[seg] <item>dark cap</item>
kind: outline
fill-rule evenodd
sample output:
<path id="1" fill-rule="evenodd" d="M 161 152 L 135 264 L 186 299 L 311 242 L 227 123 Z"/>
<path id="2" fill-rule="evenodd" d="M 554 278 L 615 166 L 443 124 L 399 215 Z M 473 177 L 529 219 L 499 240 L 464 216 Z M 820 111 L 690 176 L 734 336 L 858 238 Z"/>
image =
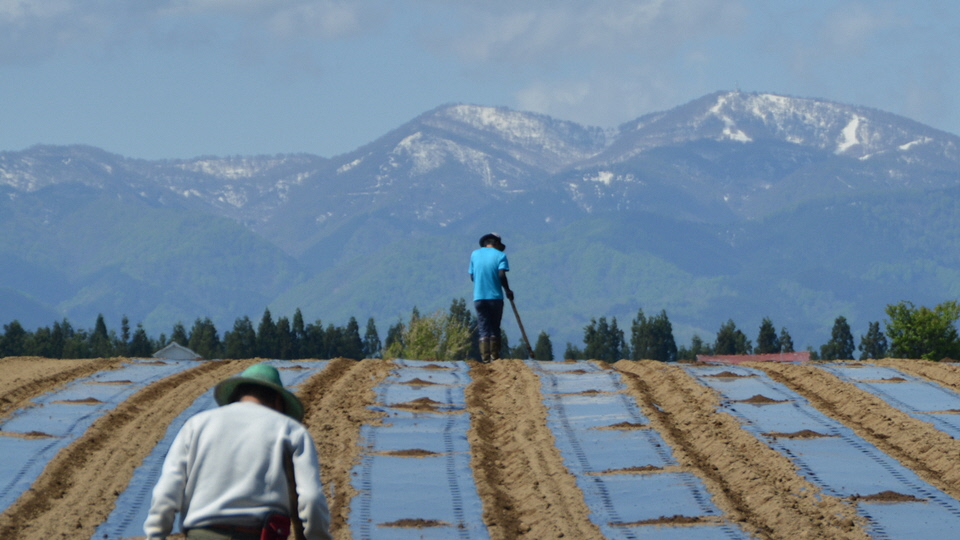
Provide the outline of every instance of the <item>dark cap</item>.
<path id="1" fill-rule="evenodd" d="M 481 237 L 479 243 L 482 248 L 491 240 L 495 240 L 499 244 L 504 247 L 506 246 L 503 243 L 499 234 L 495 233 L 488 233 Z"/>

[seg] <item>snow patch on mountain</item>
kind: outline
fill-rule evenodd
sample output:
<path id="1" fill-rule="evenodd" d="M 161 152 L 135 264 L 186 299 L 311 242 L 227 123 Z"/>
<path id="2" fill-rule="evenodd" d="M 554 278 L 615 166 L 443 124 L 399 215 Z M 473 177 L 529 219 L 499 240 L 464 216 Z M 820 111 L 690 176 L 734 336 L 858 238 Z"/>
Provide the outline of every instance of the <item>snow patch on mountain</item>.
<path id="1" fill-rule="evenodd" d="M 859 115 L 854 115 L 850 122 L 845 126 L 841 132 L 841 137 L 839 142 L 835 151 L 836 154 L 842 154 L 854 146 L 860 144 L 858 137 L 858 133 L 862 119 Z"/>
<path id="2" fill-rule="evenodd" d="M 229 179 L 250 178 L 275 165 L 277 161 L 269 160 L 255 160 L 243 158 L 245 159 L 204 159 L 179 163 L 177 167 L 186 171 L 196 172 L 219 178 Z"/>
<path id="3" fill-rule="evenodd" d="M 392 153 L 395 156 L 405 155 L 412 162 L 410 174 L 421 176 L 439 168 L 450 160 L 465 166 L 471 171 L 479 175 L 485 185 L 492 185 L 494 181 L 489 155 L 480 150 L 462 145 L 448 139 L 425 136 L 421 131 L 406 137 L 397 144 Z"/>

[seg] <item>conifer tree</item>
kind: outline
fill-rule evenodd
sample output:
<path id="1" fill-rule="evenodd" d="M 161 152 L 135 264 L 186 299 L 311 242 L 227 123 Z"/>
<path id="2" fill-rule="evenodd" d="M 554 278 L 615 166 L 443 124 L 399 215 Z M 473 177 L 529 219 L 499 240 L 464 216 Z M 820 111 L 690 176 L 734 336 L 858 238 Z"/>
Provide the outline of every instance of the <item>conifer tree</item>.
<path id="1" fill-rule="evenodd" d="M 780 348 L 780 352 L 787 353 L 791 353 L 795 352 L 794 344 L 791 336 L 784 326 L 781 330 L 779 338 Z"/>
<path id="2" fill-rule="evenodd" d="M 549 336 L 545 331 L 541 331 L 536 342 L 534 349 L 534 358 L 537 360 L 546 361 L 550 361 L 554 360 L 553 347 Z"/>
<path id="3" fill-rule="evenodd" d="M 384 342 L 383 351 L 401 351 L 404 349 L 405 345 L 403 337 L 406 327 L 402 321 L 399 321 L 388 328 L 387 336 Z"/>
<path id="4" fill-rule="evenodd" d="M 279 346 L 276 323 L 274 322 L 269 308 L 266 308 L 263 314 L 256 333 L 256 356 L 264 358 L 276 358 L 280 355 L 278 350 Z"/>
<path id="5" fill-rule="evenodd" d="M 186 330 L 182 322 L 178 321 L 174 324 L 171 336 L 169 342 L 174 342 L 187 348 L 189 342 L 189 338 L 187 334 Z"/>
<path id="6" fill-rule="evenodd" d="M 657 316 L 646 318 L 641 308 L 631 327 L 631 359 L 636 360 L 648 359 L 672 362 L 677 360 L 678 351 L 672 330 L 672 326 L 664 309 Z"/>
<path id="7" fill-rule="evenodd" d="M 291 330 L 293 337 L 294 347 L 297 352 L 297 358 L 307 358 L 310 356 L 305 354 L 306 329 L 301 311 L 298 307 L 293 317 Z"/>
<path id="8" fill-rule="evenodd" d="M 346 326 L 341 333 L 341 344 L 338 356 L 359 360 L 364 359 L 364 352 L 363 341 L 360 335 L 358 322 L 355 317 L 351 316 Z"/>
<path id="9" fill-rule="evenodd" d="M 304 336 L 300 345 L 300 358 L 325 358 L 326 346 L 324 342 L 325 337 L 325 333 L 322 321 L 318 318 L 315 322 L 307 325 L 304 330 Z"/>
<path id="10" fill-rule="evenodd" d="M 583 354 L 586 358 L 606 361 L 612 363 L 629 356 L 629 351 L 625 341 L 623 331 L 619 329 L 615 316 L 609 324 L 605 317 L 600 317 L 599 321 L 591 317 L 591 323 L 584 328 L 584 347 Z"/>
<path id="11" fill-rule="evenodd" d="M 224 355 L 226 358 L 237 359 L 253 358 L 257 356 L 257 334 L 253 327 L 252 321 L 246 315 L 236 319 L 232 331 L 226 333 L 224 337 Z"/>
<path id="12" fill-rule="evenodd" d="M 363 358 L 380 358 L 382 346 L 376 327 L 375 322 L 373 317 L 370 317 L 367 322 L 365 333 L 363 339 Z"/>
<path id="13" fill-rule="evenodd" d="M 731 320 L 723 324 L 718 332 L 714 346 L 714 354 L 721 355 L 745 355 L 752 353 L 752 344 L 746 336 L 741 330 L 737 329 L 735 323 Z"/>
<path id="14" fill-rule="evenodd" d="M 138 323 L 130 342 L 127 354 L 131 357 L 142 358 L 151 356 L 153 352 L 154 346 L 151 342 L 144 329 L 142 323 Z"/>
<path id="15" fill-rule="evenodd" d="M 289 360 L 298 358 L 298 353 L 295 346 L 294 334 L 289 319 L 282 316 L 277 321 L 276 327 L 277 345 L 277 358 Z"/>
<path id="16" fill-rule="evenodd" d="M 128 317 L 124 314 L 121 321 L 121 338 L 116 351 L 118 355 L 125 356 L 129 353 L 127 352 L 131 335 L 130 332 L 130 325 Z"/>
<path id="17" fill-rule="evenodd" d="M 771 321 L 768 317 L 764 317 L 762 321 L 757 339 L 757 344 L 755 350 L 755 354 L 768 354 L 781 352 L 781 344 L 776 332 L 775 328 Z"/>
<path id="18" fill-rule="evenodd" d="M 854 340 L 850 330 L 850 326 L 844 316 L 839 316 L 835 321 L 831 334 L 831 339 L 820 348 L 820 359 L 827 360 L 848 359 L 852 359 L 855 349 Z"/>
<path id="19" fill-rule="evenodd" d="M 4 335 L 0 337 L 0 357 L 13 356 L 24 356 L 27 333 L 18 320 L 14 320 L 4 326 Z"/>
<path id="20" fill-rule="evenodd" d="M 586 358 L 582 350 L 577 347 L 568 341 L 566 347 L 563 357 L 566 360 L 582 360 Z"/>
<path id="21" fill-rule="evenodd" d="M 90 337 L 90 352 L 93 357 L 104 358 L 113 356 L 113 349 L 103 315 L 99 314 L 96 320 L 95 327 Z"/>
<path id="22" fill-rule="evenodd" d="M 214 324 L 209 317 L 203 319 L 197 318 L 190 332 L 187 346 L 196 353 L 204 358 L 211 359 L 222 357 L 222 346 L 216 329 Z"/>
<path id="23" fill-rule="evenodd" d="M 880 322 L 868 322 L 868 331 L 866 335 L 861 336 L 861 341 L 858 349 L 861 351 L 860 360 L 873 359 L 881 359 L 886 358 L 888 347 L 886 337 L 880 329 Z"/>

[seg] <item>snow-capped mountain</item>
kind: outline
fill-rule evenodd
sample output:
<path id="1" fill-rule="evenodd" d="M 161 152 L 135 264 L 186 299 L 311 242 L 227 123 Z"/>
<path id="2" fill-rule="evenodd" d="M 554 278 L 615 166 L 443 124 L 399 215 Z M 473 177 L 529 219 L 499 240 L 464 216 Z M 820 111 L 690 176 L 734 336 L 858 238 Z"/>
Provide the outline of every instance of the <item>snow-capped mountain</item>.
<path id="1" fill-rule="evenodd" d="M 712 316 L 757 315 L 757 268 L 775 277 L 762 285 L 793 325 L 816 329 L 843 307 L 862 309 L 864 318 L 880 319 L 876 304 L 903 298 L 870 298 L 864 291 L 935 298 L 960 288 L 948 247 L 955 242 L 952 208 L 960 206 L 960 138 L 883 111 L 819 100 L 758 93 L 718 92 L 668 111 L 646 115 L 614 128 L 592 127 L 504 108 L 454 104 L 431 110 L 360 148 L 330 159 L 307 155 L 216 157 L 158 161 L 133 160 L 90 147 L 38 147 L 0 154 L 0 315 L 16 319 L 28 304 L 42 324 L 52 314 L 89 318 L 97 312 L 122 313 L 166 330 L 177 318 L 254 316 L 266 304 L 288 312 L 292 306 L 327 313 L 391 318 L 415 305 L 430 309 L 465 294 L 456 256 L 448 260 L 450 249 L 468 249 L 473 237 L 493 229 L 513 236 L 512 249 L 539 280 L 527 284 L 541 310 L 531 315 L 531 323 L 570 334 L 609 308 L 622 317 L 639 306 L 676 312 L 687 332 L 713 325 Z M 857 262 L 795 260 L 796 254 L 843 252 L 845 239 L 856 238 Z M 762 255 L 776 252 L 791 264 L 779 265 Z M 831 234 L 828 226 L 843 221 L 843 230 Z M 399 269 L 416 279 L 398 279 Z"/>

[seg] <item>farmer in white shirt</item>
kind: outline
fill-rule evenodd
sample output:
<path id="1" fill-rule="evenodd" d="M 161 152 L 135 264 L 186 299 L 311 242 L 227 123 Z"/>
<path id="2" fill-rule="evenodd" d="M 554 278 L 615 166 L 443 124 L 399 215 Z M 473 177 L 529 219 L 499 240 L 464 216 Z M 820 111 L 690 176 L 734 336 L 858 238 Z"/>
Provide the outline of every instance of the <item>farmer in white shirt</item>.
<path id="1" fill-rule="evenodd" d="M 297 397 L 283 387 L 277 369 L 268 364 L 257 364 L 217 385 L 214 392 L 219 408 L 202 412 L 189 419 L 180 430 L 166 457 L 160 477 L 154 489 L 151 507 L 144 527 L 148 540 L 163 540 L 171 533 L 176 512 L 180 513 L 180 525 L 189 540 L 259 540 L 263 537 L 283 539 L 290 529 L 290 516 L 299 516 L 306 540 L 328 540 L 330 516 L 320 481 L 318 459 L 313 440 L 302 424 L 303 406 Z M 288 480 L 288 474 L 295 479 L 295 490 Z"/>

